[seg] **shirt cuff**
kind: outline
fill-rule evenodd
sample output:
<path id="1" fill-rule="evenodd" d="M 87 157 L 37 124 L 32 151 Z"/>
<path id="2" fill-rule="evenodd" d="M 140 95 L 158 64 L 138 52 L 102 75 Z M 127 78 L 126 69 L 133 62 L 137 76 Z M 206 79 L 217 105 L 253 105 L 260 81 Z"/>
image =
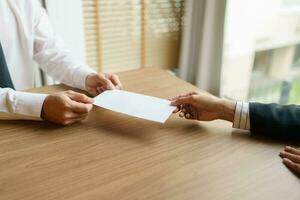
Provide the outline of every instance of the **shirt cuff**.
<path id="1" fill-rule="evenodd" d="M 49 95 L 45 94 L 38 94 L 22 92 L 17 91 L 13 93 L 15 94 L 14 95 L 10 95 L 10 97 L 14 105 L 12 105 L 13 107 L 13 113 L 16 114 L 24 116 L 28 116 L 28 117 L 37 119 L 41 120 L 41 113 L 43 105 L 45 98 Z"/>
<path id="2" fill-rule="evenodd" d="M 234 128 L 242 129 L 246 130 L 250 130 L 250 124 L 249 103 L 241 102 L 237 102 L 235 111 L 233 127 Z"/>
<path id="3" fill-rule="evenodd" d="M 76 70 L 75 71 L 73 75 L 73 80 L 74 86 L 80 89 L 85 90 L 86 90 L 86 79 L 88 75 L 93 74 L 97 74 L 97 72 L 89 67 L 87 66 L 83 67 L 81 67 Z"/>

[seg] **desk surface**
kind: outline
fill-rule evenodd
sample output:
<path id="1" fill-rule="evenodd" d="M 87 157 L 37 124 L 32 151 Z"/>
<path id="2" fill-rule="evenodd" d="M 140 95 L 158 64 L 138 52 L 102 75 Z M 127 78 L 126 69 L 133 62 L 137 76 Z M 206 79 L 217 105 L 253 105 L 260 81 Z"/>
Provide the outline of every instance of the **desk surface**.
<path id="1" fill-rule="evenodd" d="M 224 200 L 241 199 L 300 199 L 299 178 L 282 165 L 278 153 L 287 142 L 280 142 L 267 139 L 255 138 L 244 132 L 233 131 L 230 124 L 222 121 L 203 123 L 183 120 L 173 116 L 163 125 L 130 117 L 99 108 L 95 108 L 87 119 L 81 123 L 65 127 L 43 122 L 19 121 L 0 121 L 0 199 L 45 200 L 117 200 L 121 199 L 132 200 L 137 199 L 146 200 L 220 199 Z M 126 90 L 167 98 L 197 88 L 162 71 L 156 70 L 141 70 L 122 73 L 120 75 Z M 68 89 L 64 86 L 52 86 L 33 90 L 31 91 L 51 93 Z"/>

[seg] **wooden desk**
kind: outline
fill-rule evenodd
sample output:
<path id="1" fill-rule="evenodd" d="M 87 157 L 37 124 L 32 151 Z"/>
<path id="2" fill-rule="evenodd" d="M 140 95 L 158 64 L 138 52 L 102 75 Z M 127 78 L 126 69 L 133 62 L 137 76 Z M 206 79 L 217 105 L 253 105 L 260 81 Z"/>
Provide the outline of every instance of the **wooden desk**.
<path id="1" fill-rule="evenodd" d="M 233 132 L 231 124 L 221 121 L 217 121 L 209 123 L 201 123 L 184 120 L 173 115 L 164 125 L 133 118 L 95 107 L 86 121 L 70 126 L 64 127 L 42 122 L 20 121 L 0 121 L 0 199 L 7 200 L 53 200 L 123 200 L 179 200 L 220 199 L 225 200 L 240 199 L 300 199 L 299 179 L 282 164 L 278 154 L 281 149 L 287 142 L 281 143 L 273 140 L 254 138 L 243 132 Z M 162 71 L 156 70 L 142 70 L 123 73 L 119 74 L 127 90 L 167 98 L 196 88 Z M 47 92 L 51 93 L 68 89 L 62 86 L 53 86 L 32 90 L 36 92 Z"/>

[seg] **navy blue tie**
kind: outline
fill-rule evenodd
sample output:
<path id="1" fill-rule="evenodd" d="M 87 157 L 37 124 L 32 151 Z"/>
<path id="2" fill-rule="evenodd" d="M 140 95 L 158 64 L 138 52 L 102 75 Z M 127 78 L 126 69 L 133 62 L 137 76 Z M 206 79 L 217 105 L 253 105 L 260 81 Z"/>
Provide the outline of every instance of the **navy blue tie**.
<path id="1" fill-rule="evenodd" d="M 1 42 L 0 45 L 0 87 L 3 88 L 10 88 L 14 89 L 14 86 L 11 79 L 5 58 L 5 56 L 2 47 Z"/>

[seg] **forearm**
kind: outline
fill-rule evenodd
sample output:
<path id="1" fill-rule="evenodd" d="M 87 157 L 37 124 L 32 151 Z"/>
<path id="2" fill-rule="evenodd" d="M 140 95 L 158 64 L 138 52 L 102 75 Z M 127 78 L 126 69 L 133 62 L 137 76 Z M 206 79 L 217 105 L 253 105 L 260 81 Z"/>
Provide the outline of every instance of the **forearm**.
<path id="1" fill-rule="evenodd" d="M 219 111 L 220 117 L 220 119 L 225 120 L 230 122 L 234 122 L 235 110 L 236 106 L 236 102 L 228 100 L 222 99 L 220 99 L 217 107 Z"/>
<path id="2" fill-rule="evenodd" d="M 26 119 L 29 120 L 41 120 L 40 115 L 44 100 L 45 99 L 47 95 L 43 94 L 36 94 L 16 91 L 6 88 L 0 88 L 0 120 Z"/>

